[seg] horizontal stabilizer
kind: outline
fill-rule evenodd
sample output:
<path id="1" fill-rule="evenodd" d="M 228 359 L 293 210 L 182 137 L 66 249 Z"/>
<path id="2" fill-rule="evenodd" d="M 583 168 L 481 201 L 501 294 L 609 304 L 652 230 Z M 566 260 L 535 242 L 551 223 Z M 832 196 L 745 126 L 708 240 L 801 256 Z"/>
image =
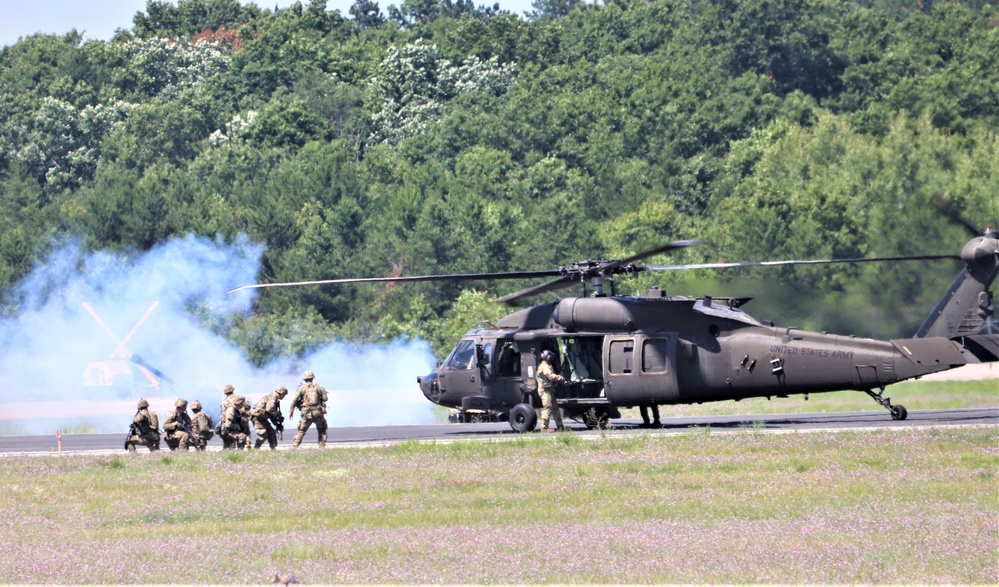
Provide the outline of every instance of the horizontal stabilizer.
<path id="1" fill-rule="evenodd" d="M 974 357 L 978 361 L 971 361 L 969 356 L 969 362 L 977 362 L 986 363 L 999 361 L 999 334 L 976 334 L 957 338 L 954 341 L 963 346 L 967 355 Z"/>
<path id="2" fill-rule="evenodd" d="M 900 353 L 911 362 L 907 366 L 897 361 L 895 367 L 902 379 L 906 379 L 950 369 L 969 363 L 956 342 L 940 337 L 929 338 L 895 339 L 890 341 Z"/>

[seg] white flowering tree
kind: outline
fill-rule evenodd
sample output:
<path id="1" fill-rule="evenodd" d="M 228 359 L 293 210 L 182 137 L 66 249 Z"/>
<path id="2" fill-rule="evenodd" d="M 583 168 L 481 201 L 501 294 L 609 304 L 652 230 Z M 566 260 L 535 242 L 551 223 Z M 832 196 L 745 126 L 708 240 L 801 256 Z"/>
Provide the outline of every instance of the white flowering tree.
<path id="1" fill-rule="evenodd" d="M 188 43 L 161 38 L 131 40 L 123 45 L 123 56 L 127 64 L 121 71 L 121 77 L 117 82 L 122 87 L 149 96 L 173 97 L 185 90 L 196 87 L 207 79 L 229 70 L 231 59 L 224 48 L 219 45 L 200 40 L 194 43 Z"/>
<path id="2" fill-rule="evenodd" d="M 233 141 L 239 137 L 243 130 L 253 123 L 257 116 L 257 112 L 254 109 L 247 112 L 245 119 L 241 114 L 237 114 L 226 124 L 224 129 L 217 129 L 209 136 L 208 141 L 211 146 L 216 148 L 231 145 Z"/>
<path id="3" fill-rule="evenodd" d="M 514 63 L 500 64 L 496 57 L 483 61 L 474 56 L 468 57 L 462 65 L 454 65 L 441 55 L 435 44 L 419 40 L 401 48 L 389 47 L 388 56 L 379 64 L 377 76 L 370 81 L 382 97 L 382 106 L 373 118 L 372 142 L 394 144 L 423 132 L 429 124 L 440 118 L 448 101 L 459 95 L 467 93 L 484 93 L 498 96 L 506 92 L 516 79 L 517 68 Z"/>
<path id="4" fill-rule="evenodd" d="M 126 116 L 132 105 L 120 101 L 77 109 L 70 103 L 47 96 L 42 101 L 28 127 L 20 129 L 21 146 L 14 155 L 31 167 L 44 173 L 47 183 L 54 186 L 73 188 L 92 177 L 100 155 L 100 147 L 103 140 Z"/>

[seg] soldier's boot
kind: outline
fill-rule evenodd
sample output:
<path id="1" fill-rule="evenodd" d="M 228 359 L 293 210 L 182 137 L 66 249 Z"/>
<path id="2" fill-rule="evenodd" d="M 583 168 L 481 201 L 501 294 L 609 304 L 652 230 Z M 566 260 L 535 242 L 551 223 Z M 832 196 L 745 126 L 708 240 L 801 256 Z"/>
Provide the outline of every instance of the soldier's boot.
<path id="1" fill-rule="evenodd" d="M 546 432 L 550 432 L 552 431 L 548 428 L 549 422 L 546 418 L 544 421 L 543 419 L 539 431 L 543 433 Z"/>
<path id="2" fill-rule="evenodd" d="M 264 438 L 258 437 L 255 442 L 253 448 L 256 449 L 260 449 L 264 442 Z"/>
<path id="3" fill-rule="evenodd" d="M 304 433 L 300 431 L 299 431 L 295 436 L 293 440 L 293 447 L 297 449 L 300 445 L 304 437 Z"/>
<path id="4" fill-rule="evenodd" d="M 324 448 L 326 444 L 327 439 L 327 435 L 325 433 L 319 435 L 319 441 L 318 443 L 320 448 Z"/>

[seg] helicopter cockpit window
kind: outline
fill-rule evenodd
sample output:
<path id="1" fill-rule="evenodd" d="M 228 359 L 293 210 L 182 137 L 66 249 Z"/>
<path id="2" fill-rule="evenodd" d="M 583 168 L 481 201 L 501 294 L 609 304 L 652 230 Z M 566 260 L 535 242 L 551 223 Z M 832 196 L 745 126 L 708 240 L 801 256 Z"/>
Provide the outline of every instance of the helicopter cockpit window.
<path id="1" fill-rule="evenodd" d="M 455 349 L 450 360 L 447 365 L 447 368 L 453 370 L 466 370 L 471 368 L 472 359 L 475 352 L 475 346 L 473 340 L 462 340 Z"/>

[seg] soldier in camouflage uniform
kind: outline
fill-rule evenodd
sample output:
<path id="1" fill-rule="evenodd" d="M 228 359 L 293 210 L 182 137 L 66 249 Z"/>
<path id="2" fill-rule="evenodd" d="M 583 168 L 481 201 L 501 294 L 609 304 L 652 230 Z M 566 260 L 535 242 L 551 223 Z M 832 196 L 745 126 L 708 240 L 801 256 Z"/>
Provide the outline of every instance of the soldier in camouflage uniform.
<path id="1" fill-rule="evenodd" d="M 250 416 L 255 428 L 256 439 L 254 448 L 259 449 L 266 440 L 272 450 L 277 448 L 277 438 L 276 429 L 282 431 L 284 418 L 281 412 L 280 403 L 289 392 L 285 386 L 278 386 L 274 393 L 266 395 L 259 400 L 250 412 Z"/>
<path id="2" fill-rule="evenodd" d="M 178 398 L 175 403 L 175 409 L 168 414 L 164 422 L 165 439 L 167 444 L 171 450 L 188 450 L 192 442 L 192 421 L 187 412 L 188 401 L 183 398 Z"/>
<path id="3" fill-rule="evenodd" d="M 148 447 L 151 452 L 159 450 L 160 446 L 160 438 L 158 426 L 158 418 L 155 412 L 148 409 L 149 407 L 148 401 L 144 399 L 140 399 L 137 405 L 137 412 L 133 419 L 129 434 L 124 447 L 130 452 L 136 452 L 136 445 L 143 445 Z"/>
<path id="4" fill-rule="evenodd" d="M 222 420 L 220 426 L 220 434 L 224 441 L 224 448 L 235 449 L 249 448 L 251 444 L 252 434 L 249 428 L 244 412 L 246 401 L 242 395 L 233 395 L 231 402 L 222 415 Z"/>
<path id="5" fill-rule="evenodd" d="M 550 417 L 554 415 L 557 430 L 561 431 L 565 430 L 555 393 L 555 383 L 565 381 L 562 376 L 554 372 L 552 365 L 555 356 L 550 350 L 545 350 L 540 355 L 541 363 L 538 367 L 536 374 L 537 388 L 542 401 L 541 422 L 540 432 L 552 432 L 548 426 Z"/>
<path id="6" fill-rule="evenodd" d="M 328 395 L 326 390 L 320 385 L 313 382 L 315 377 L 313 372 L 307 370 L 303 376 L 305 383 L 297 389 L 287 419 L 292 419 L 296 406 L 301 412 L 301 418 L 298 429 L 293 441 L 293 446 L 298 447 L 310 426 L 315 423 L 319 439 L 318 443 L 320 447 L 324 447 L 327 439 L 327 424 L 326 419 Z"/>
<path id="7" fill-rule="evenodd" d="M 190 406 L 193 414 L 192 421 L 192 436 L 191 441 L 197 450 L 202 451 L 206 450 L 208 441 L 214 436 L 214 424 L 210 416 L 202 411 L 202 404 L 198 401 L 193 401 Z"/>
<path id="8" fill-rule="evenodd" d="M 224 398 L 220 406 L 220 417 L 224 416 L 227 409 L 231 406 L 234 392 L 234 386 L 230 384 L 225 385 L 223 390 L 224 394 Z M 221 427 L 217 431 L 222 439 L 223 441 L 223 449 L 227 449 L 232 448 L 229 443 L 225 435 L 221 434 Z"/>

